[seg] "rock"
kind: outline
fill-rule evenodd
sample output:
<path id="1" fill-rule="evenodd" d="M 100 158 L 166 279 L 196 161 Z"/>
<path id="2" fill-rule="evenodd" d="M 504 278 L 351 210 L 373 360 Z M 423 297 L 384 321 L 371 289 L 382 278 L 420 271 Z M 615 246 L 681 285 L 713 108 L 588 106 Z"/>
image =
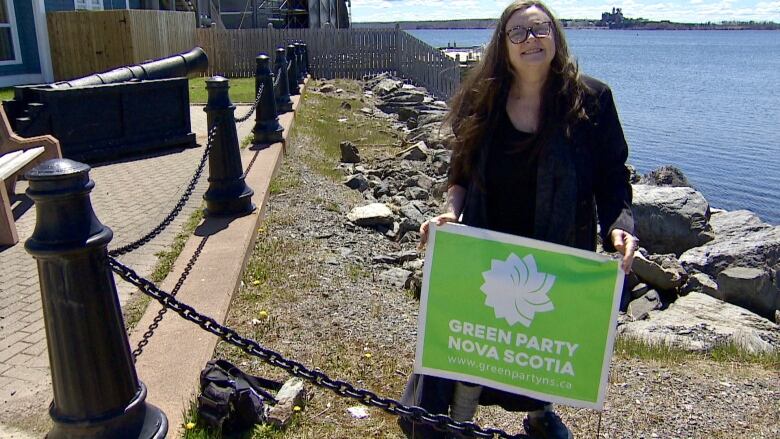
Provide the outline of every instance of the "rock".
<path id="1" fill-rule="evenodd" d="M 742 307 L 770 319 L 774 317 L 775 311 L 780 309 L 780 291 L 772 281 L 770 274 L 763 269 L 744 267 L 730 267 L 718 273 L 717 280 L 718 290 L 722 292 L 723 300 Z"/>
<path id="2" fill-rule="evenodd" d="M 717 278 L 718 274 L 730 266 L 750 267 L 768 270 L 780 263 L 780 225 L 740 235 L 736 235 L 723 239 L 717 239 L 705 245 L 688 250 L 680 256 L 680 261 L 688 272 L 698 271 L 706 274 L 713 278 Z"/>
<path id="3" fill-rule="evenodd" d="M 716 282 L 706 274 L 702 273 L 694 273 L 688 276 L 688 280 L 681 290 L 681 294 L 688 294 L 692 292 L 696 292 L 703 293 L 720 300 L 724 300 L 723 294 L 719 290 Z"/>
<path id="4" fill-rule="evenodd" d="M 397 113 L 399 117 L 398 118 L 399 121 L 406 121 L 412 118 L 416 118 L 419 114 L 417 110 L 412 108 L 402 107 L 403 108 L 399 108 Z"/>
<path id="5" fill-rule="evenodd" d="M 423 190 L 430 191 L 432 188 L 434 183 L 434 179 L 424 174 L 419 174 L 415 179 L 415 185 L 420 188 L 425 189 Z"/>
<path id="6" fill-rule="evenodd" d="M 641 253 L 637 253 L 632 266 L 632 271 L 636 272 L 637 276 L 645 282 L 658 289 L 663 290 L 675 290 L 681 287 L 687 278 L 687 274 L 682 266 L 674 255 L 653 255 L 648 259 L 644 257 Z"/>
<path id="7" fill-rule="evenodd" d="M 429 151 L 424 141 L 420 141 L 414 145 L 404 150 L 399 153 L 402 159 L 406 160 L 423 161 L 427 160 L 429 153 Z"/>
<path id="8" fill-rule="evenodd" d="M 640 184 L 632 186 L 634 190 L 633 209 L 637 235 L 642 242 L 643 246 L 653 253 L 672 253 L 679 255 L 689 249 L 700 246 L 714 239 L 714 234 L 708 222 L 710 214 L 709 205 L 700 193 L 688 187 L 660 187 Z"/>
<path id="9" fill-rule="evenodd" d="M 396 257 L 399 262 L 403 263 L 411 261 L 417 260 L 418 256 L 418 252 L 415 250 L 409 250 L 405 251 L 402 251 L 394 254 L 393 256 Z"/>
<path id="10" fill-rule="evenodd" d="M 371 91 L 378 96 L 382 97 L 397 90 L 402 87 L 402 83 L 403 82 L 387 78 L 384 78 L 371 88 Z"/>
<path id="11" fill-rule="evenodd" d="M 399 212 L 414 223 L 412 226 L 413 230 L 419 230 L 420 226 L 426 219 L 422 212 L 415 206 L 410 204 L 402 205 Z"/>
<path id="12" fill-rule="evenodd" d="M 369 183 L 365 176 L 361 174 L 357 174 L 348 177 L 344 183 L 348 187 L 355 190 L 362 192 L 369 188 Z"/>
<path id="13" fill-rule="evenodd" d="M 374 203 L 367 205 L 353 208 L 348 214 L 347 217 L 351 222 L 359 226 L 370 227 L 383 225 L 388 226 L 392 226 L 393 222 L 393 213 L 387 206 L 381 203 Z"/>
<path id="14" fill-rule="evenodd" d="M 348 110 L 351 110 L 352 108 L 351 104 L 350 103 L 346 101 L 342 101 L 340 105 L 340 108 Z"/>
<path id="15" fill-rule="evenodd" d="M 649 314 L 649 312 L 661 308 L 661 302 L 659 294 L 654 290 L 650 290 L 641 297 L 630 302 L 628 306 L 627 313 L 634 321 L 641 320 L 647 318 Z"/>
<path id="16" fill-rule="evenodd" d="M 726 211 L 713 212 L 709 221 L 715 235 L 714 241 L 731 239 L 737 237 L 741 238 L 753 232 L 771 229 L 771 226 L 761 221 L 759 217 L 753 213 L 747 210 L 739 210 L 730 212 Z"/>
<path id="17" fill-rule="evenodd" d="M 685 296 L 679 298 L 665 310 L 650 311 L 648 319 L 623 324 L 618 327 L 618 332 L 624 335 L 635 337 L 651 343 L 662 343 L 699 351 L 710 349 L 717 345 L 730 342 L 738 343 L 741 336 L 734 336 L 739 331 L 749 331 L 753 333 L 775 351 L 780 350 L 780 327 L 772 322 L 735 305 L 726 303 L 704 294 L 693 292 Z"/>
<path id="18" fill-rule="evenodd" d="M 359 111 L 364 114 L 367 115 L 371 115 L 373 114 L 373 110 L 370 108 L 366 107 L 362 107 Z"/>
<path id="19" fill-rule="evenodd" d="M 335 87 L 331 84 L 323 84 L 319 89 L 320 92 L 325 93 L 331 93 L 335 91 Z"/>
<path id="20" fill-rule="evenodd" d="M 377 198 L 390 195 L 391 192 L 389 187 L 384 181 L 378 180 L 375 184 L 373 191 L 374 196 Z"/>
<path id="21" fill-rule="evenodd" d="M 688 180 L 680 169 L 674 166 L 666 165 L 667 166 L 662 166 L 646 174 L 640 179 L 640 183 L 649 185 L 679 187 L 692 187 Z"/>
<path id="22" fill-rule="evenodd" d="M 644 283 L 640 283 L 631 288 L 631 298 L 632 300 L 637 299 L 643 296 L 649 291 L 650 291 L 650 287 L 646 284 Z"/>
<path id="23" fill-rule="evenodd" d="M 421 271 L 424 265 L 424 260 L 422 259 L 415 259 L 406 262 L 403 264 L 403 268 L 410 270 L 419 271 Z"/>
<path id="24" fill-rule="evenodd" d="M 344 93 L 344 90 L 340 88 L 339 88 L 335 90 L 335 93 L 339 94 Z"/>
<path id="25" fill-rule="evenodd" d="M 392 268 L 379 274 L 379 279 L 384 281 L 398 288 L 406 288 L 409 286 L 409 282 L 413 272 L 399 268 Z"/>
<path id="26" fill-rule="evenodd" d="M 268 422 L 275 426 L 280 427 L 287 425 L 291 419 L 296 407 L 302 408 L 305 400 L 305 390 L 303 380 L 299 378 L 291 378 L 285 383 L 276 395 L 277 403 L 268 410 L 267 417 Z"/>
<path id="27" fill-rule="evenodd" d="M 635 184 L 640 182 L 640 176 L 638 176 L 636 169 L 633 165 L 627 164 L 626 163 L 626 167 L 629 172 L 629 181 L 631 184 Z"/>
<path id="28" fill-rule="evenodd" d="M 421 114 L 418 118 L 418 127 L 424 127 L 433 123 L 441 123 L 444 119 L 446 115 L 446 112 L 434 111 L 436 112 L 432 112 Z"/>
<path id="29" fill-rule="evenodd" d="M 414 200 L 424 200 L 429 198 L 429 192 L 424 189 L 417 187 L 411 187 L 406 189 L 405 194 L 409 199 Z"/>
<path id="30" fill-rule="evenodd" d="M 411 89 L 402 88 L 386 95 L 383 97 L 383 101 L 387 104 L 418 104 L 423 102 L 426 96 L 424 92 Z"/>
<path id="31" fill-rule="evenodd" d="M 342 141 L 340 144 L 341 159 L 339 160 L 343 163 L 359 163 L 361 160 L 357 146 L 351 142 L 347 141 Z"/>
<path id="32" fill-rule="evenodd" d="M 398 259 L 395 257 L 391 255 L 377 255 L 373 257 L 372 258 L 372 263 L 375 264 L 395 264 L 399 263 Z"/>

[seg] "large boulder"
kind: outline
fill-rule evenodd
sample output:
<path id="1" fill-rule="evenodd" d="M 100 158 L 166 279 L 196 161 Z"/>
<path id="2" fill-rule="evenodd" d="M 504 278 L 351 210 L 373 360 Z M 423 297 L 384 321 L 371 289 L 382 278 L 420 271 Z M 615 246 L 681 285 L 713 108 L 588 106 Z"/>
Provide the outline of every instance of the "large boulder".
<path id="1" fill-rule="evenodd" d="M 780 309 L 780 290 L 773 281 L 771 273 L 761 269 L 745 267 L 729 267 L 718 274 L 717 281 L 718 289 L 722 294 L 725 301 L 745 308 L 770 319 L 774 318 L 775 311 Z"/>
<path id="2" fill-rule="evenodd" d="M 662 187 L 638 184 L 633 186 L 634 197 L 633 204 L 636 232 L 643 246 L 652 253 L 672 253 L 679 255 L 691 248 L 703 245 L 714 238 L 714 234 L 708 221 L 710 216 L 709 205 L 706 200 L 700 193 L 689 187 Z"/>
<path id="3" fill-rule="evenodd" d="M 678 299 L 665 310 L 656 310 L 648 312 L 648 319 L 623 323 L 618 328 L 618 333 L 641 339 L 649 343 L 660 343 L 678 346 L 692 350 L 708 350 L 720 344 L 733 343 L 751 352 L 776 352 L 780 347 L 780 327 L 772 322 L 735 305 L 726 303 L 704 294 L 694 292 Z"/>
<path id="4" fill-rule="evenodd" d="M 757 215 L 747 210 L 739 210 L 735 211 L 717 211 L 712 213 L 709 221 L 715 235 L 714 241 L 735 238 L 742 238 L 750 233 L 773 228 L 771 226 L 761 221 Z"/>
<path id="5" fill-rule="evenodd" d="M 749 267 L 767 270 L 777 265 L 780 261 L 780 225 L 762 229 L 744 234 L 735 233 L 724 239 L 717 239 L 705 245 L 688 250 L 680 256 L 680 261 L 688 272 L 698 271 L 706 274 L 713 278 L 717 278 L 718 274 L 730 266 L 739 267 Z"/>

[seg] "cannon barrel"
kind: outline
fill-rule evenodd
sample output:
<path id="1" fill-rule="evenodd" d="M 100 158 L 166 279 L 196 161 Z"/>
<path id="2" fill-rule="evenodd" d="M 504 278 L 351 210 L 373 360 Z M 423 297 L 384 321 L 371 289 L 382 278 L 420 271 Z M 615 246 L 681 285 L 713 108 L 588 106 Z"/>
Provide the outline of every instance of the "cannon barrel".
<path id="1" fill-rule="evenodd" d="M 208 57 L 201 47 L 196 47 L 190 51 L 135 65 L 122 67 L 112 70 L 83 77 L 68 81 L 64 81 L 51 84 L 51 88 L 70 88 L 124 82 L 135 80 L 148 80 L 184 77 L 192 73 L 197 73 L 205 71 L 208 65 Z"/>

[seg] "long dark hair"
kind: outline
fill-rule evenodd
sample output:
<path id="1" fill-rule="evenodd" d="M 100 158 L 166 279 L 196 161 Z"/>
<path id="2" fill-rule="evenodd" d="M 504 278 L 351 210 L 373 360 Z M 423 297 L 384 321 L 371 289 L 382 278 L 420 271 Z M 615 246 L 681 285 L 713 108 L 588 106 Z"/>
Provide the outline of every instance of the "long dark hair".
<path id="1" fill-rule="evenodd" d="M 484 147 L 488 135 L 495 129 L 498 119 L 505 110 L 508 95 L 513 79 L 512 69 L 508 59 L 505 28 L 508 21 L 514 13 L 534 6 L 539 8 L 551 19 L 556 50 L 544 88 L 542 98 L 540 124 L 531 142 L 541 149 L 556 129 L 562 128 L 567 137 L 571 136 L 572 129 L 580 121 L 588 119 L 583 104 L 583 95 L 588 90 L 580 78 L 578 66 L 572 59 L 560 23 L 542 2 L 516 0 L 504 10 L 482 58 L 465 79 L 450 104 L 450 111 L 444 121 L 450 125 L 455 136 L 450 181 L 467 181 L 472 176 L 480 148 Z"/>

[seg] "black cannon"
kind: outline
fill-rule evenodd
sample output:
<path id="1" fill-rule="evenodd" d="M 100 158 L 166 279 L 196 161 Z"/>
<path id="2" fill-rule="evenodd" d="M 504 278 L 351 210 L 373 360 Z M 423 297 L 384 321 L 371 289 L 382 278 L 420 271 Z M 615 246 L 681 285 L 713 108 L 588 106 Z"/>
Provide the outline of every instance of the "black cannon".
<path id="1" fill-rule="evenodd" d="M 87 162 L 103 161 L 171 146 L 187 147 L 195 145 L 195 135 L 191 129 L 187 76 L 202 72 L 207 68 L 208 58 L 201 48 L 197 47 L 188 52 L 136 65 L 124 67 L 67 81 L 50 84 L 15 87 L 13 100 L 3 103 L 14 130 L 23 137 L 50 134 L 59 139 L 64 157 Z"/>

